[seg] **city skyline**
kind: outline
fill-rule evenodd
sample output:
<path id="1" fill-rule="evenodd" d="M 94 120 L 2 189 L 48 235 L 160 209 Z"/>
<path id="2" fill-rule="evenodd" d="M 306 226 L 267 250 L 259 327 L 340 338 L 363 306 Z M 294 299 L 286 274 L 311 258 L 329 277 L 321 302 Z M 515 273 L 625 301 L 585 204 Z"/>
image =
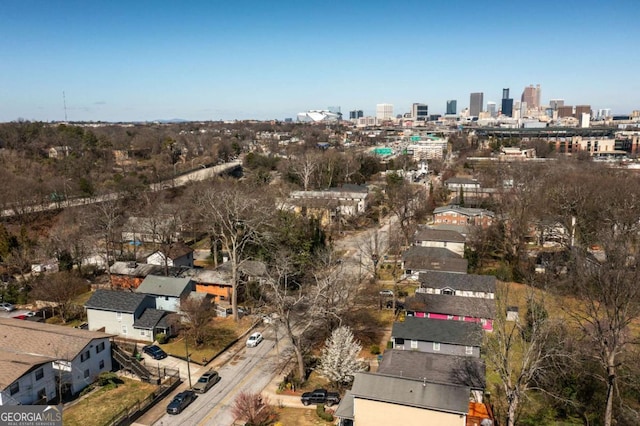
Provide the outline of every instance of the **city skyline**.
<path id="1" fill-rule="evenodd" d="M 153 2 L 126 3 L 120 0 L 104 4 L 8 0 L 0 17 L 0 121 L 27 120 L 64 121 L 66 111 L 69 121 L 142 121 L 177 118 L 192 120 L 295 118 L 297 112 L 337 105 L 344 111 L 363 110 L 366 116 L 374 116 L 377 103 L 393 104 L 396 115 L 410 112 L 413 103 L 426 103 L 431 114 L 445 114 L 447 100 L 458 99 L 458 112 L 468 107 L 469 93 L 484 92 L 483 110 L 487 101 L 499 102 L 502 88 L 509 87 L 516 99 L 529 84 L 541 84 L 543 106 L 553 99 L 564 99 L 567 105 L 591 105 L 594 110 L 608 108 L 615 114 L 624 114 L 640 108 L 640 84 L 633 73 L 639 64 L 633 40 L 640 38 L 640 31 L 633 21 L 640 11 L 640 2 L 619 0 L 614 7 L 590 0 L 579 2 L 539 2 L 532 8 L 508 2 L 485 4 L 463 0 L 454 4 L 409 1 L 399 7 L 380 2 L 348 2 L 336 8 L 324 3 L 277 2 L 272 4 L 252 1 L 236 4 Z M 493 26 L 497 31 L 519 35 L 515 37 L 477 37 Z M 587 41 L 581 49 L 565 41 L 566 33 Z M 604 55 L 596 61 L 589 52 L 599 52 Z M 420 69 L 420 78 L 407 78 Z M 406 43 L 407 32 L 412 36 L 409 49 Z"/>

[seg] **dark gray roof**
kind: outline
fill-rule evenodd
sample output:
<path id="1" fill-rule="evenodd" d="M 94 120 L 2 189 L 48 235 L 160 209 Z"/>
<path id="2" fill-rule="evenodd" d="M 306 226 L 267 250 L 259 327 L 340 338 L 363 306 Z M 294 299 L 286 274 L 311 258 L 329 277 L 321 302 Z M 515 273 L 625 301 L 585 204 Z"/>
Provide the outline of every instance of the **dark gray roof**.
<path id="1" fill-rule="evenodd" d="M 344 396 L 341 400 L 339 405 L 335 412 L 335 416 L 344 419 L 349 419 L 354 420 L 354 403 L 353 396 L 350 390 L 346 391 Z"/>
<path id="2" fill-rule="evenodd" d="M 398 322 L 394 323 L 392 331 L 392 337 L 427 342 L 434 342 L 466 346 L 480 346 L 482 342 L 483 332 L 482 327 L 479 323 L 459 321 L 422 318 L 407 316 L 403 322 Z"/>
<path id="3" fill-rule="evenodd" d="M 470 387 L 428 383 L 418 380 L 368 373 L 356 373 L 353 386 L 351 391 L 354 398 L 364 399 L 434 410 L 451 413 L 464 414 L 468 412 Z"/>
<path id="4" fill-rule="evenodd" d="M 468 267 L 468 261 L 457 254 L 447 249 L 443 248 L 412 246 L 403 255 L 404 269 L 414 272 L 427 271 L 442 271 L 454 273 L 461 273 L 466 274 Z"/>
<path id="5" fill-rule="evenodd" d="M 475 390 L 484 390 L 486 386 L 486 369 L 484 361 L 478 357 L 449 355 L 416 351 L 392 349 L 385 351 L 377 372 L 381 374 L 411 378 L 419 380 L 425 379 L 426 382 L 468 386 Z"/>
<path id="6" fill-rule="evenodd" d="M 122 291 L 98 289 L 91 296 L 84 306 L 89 309 L 93 309 L 117 312 L 133 313 L 148 296 L 149 295 L 126 291 Z"/>
<path id="7" fill-rule="evenodd" d="M 439 247 L 433 247 L 411 246 L 404 252 L 402 256 L 402 260 L 405 261 L 414 258 L 450 258 L 459 259 L 463 257 L 458 254 L 445 248 Z"/>
<path id="8" fill-rule="evenodd" d="M 434 288 L 436 289 L 451 288 L 455 290 L 494 293 L 496 292 L 496 277 L 492 275 L 460 274 L 452 274 L 447 272 L 435 271 L 427 271 L 419 275 L 419 280 L 422 288 Z"/>
<path id="9" fill-rule="evenodd" d="M 408 312 L 419 312 L 434 313 L 472 317 L 476 318 L 491 319 L 495 318 L 495 300 L 493 299 L 436 294 L 416 293 L 416 295 L 411 297 L 406 298 L 405 305 Z"/>
<path id="10" fill-rule="evenodd" d="M 191 291 L 193 287 L 193 281 L 189 278 L 179 278 L 163 276 L 149 275 L 144 279 L 136 290 L 136 292 L 160 296 L 180 297 L 187 291 Z"/>
<path id="11" fill-rule="evenodd" d="M 159 310 L 151 308 L 147 308 L 138 319 L 134 323 L 132 327 L 142 329 L 152 329 L 156 327 L 164 316 L 168 313 L 163 310 Z"/>
<path id="12" fill-rule="evenodd" d="M 433 228 L 420 227 L 422 228 L 418 229 L 414 235 L 414 241 L 426 241 L 449 242 L 453 242 L 464 243 L 465 239 L 463 235 L 458 232 L 451 230 L 431 229 Z"/>

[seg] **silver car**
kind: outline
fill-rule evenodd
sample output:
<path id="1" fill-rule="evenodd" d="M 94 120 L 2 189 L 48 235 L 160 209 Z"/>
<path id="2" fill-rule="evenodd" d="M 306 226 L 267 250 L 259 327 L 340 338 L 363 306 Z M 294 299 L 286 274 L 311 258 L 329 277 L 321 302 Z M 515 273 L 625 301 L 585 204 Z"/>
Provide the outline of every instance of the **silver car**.
<path id="1" fill-rule="evenodd" d="M 8 312 L 14 311 L 15 310 L 15 306 L 12 304 L 4 302 L 3 302 L 1 303 L 0 304 L 0 310 Z"/>
<path id="2" fill-rule="evenodd" d="M 256 347 L 263 339 L 262 333 L 256 332 L 252 334 L 251 334 L 247 340 L 246 345 L 248 347 Z"/>

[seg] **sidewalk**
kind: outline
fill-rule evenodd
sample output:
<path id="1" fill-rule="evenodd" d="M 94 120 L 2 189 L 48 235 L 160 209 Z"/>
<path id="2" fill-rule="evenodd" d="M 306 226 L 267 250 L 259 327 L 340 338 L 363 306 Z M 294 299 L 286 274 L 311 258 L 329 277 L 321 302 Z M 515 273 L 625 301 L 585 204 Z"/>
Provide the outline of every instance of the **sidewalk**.
<path id="1" fill-rule="evenodd" d="M 286 375 L 284 372 L 275 376 L 262 392 L 262 395 L 269 398 L 271 405 L 282 407 L 305 408 L 311 408 L 315 409 L 315 405 L 311 406 L 304 406 L 301 401 L 300 395 L 292 395 L 283 393 L 279 394 L 277 392 L 279 384 L 283 381 Z"/>

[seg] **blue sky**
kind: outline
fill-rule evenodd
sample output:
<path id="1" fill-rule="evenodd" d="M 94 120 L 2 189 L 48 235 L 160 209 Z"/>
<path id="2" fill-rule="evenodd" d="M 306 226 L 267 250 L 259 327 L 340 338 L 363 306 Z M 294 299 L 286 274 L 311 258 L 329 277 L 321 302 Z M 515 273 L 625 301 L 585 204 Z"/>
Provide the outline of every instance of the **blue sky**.
<path id="1" fill-rule="evenodd" d="M 324 1 L 138 1 L 4 0 L 0 9 L 0 121 L 24 120 L 64 120 L 63 91 L 65 92 L 68 120 L 127 121 L 178 118 L 194 120 L 293 118 L 300 111 L 340 105 L 344 114 L 355 108 L 373 115 L 376 103 L 393 103 L 395 113 L 408 112 L 412 102 L 428 103 L 431 113 L 443 113 L 447 99 L 458 99 L 458 110 L 469 105 L 469 92 L 484 92 L 484 101 L 500 102 L 502 87 L 509 87 L 517 100 L 527 84 L 541 84 L 543 102 L 562 97 L 568 105 L 591 104 L 593 108 L 611 108 L 615 114 L 640 109 L 640 1 L 542 0 L 535 2 L 505 1 Z"/>

